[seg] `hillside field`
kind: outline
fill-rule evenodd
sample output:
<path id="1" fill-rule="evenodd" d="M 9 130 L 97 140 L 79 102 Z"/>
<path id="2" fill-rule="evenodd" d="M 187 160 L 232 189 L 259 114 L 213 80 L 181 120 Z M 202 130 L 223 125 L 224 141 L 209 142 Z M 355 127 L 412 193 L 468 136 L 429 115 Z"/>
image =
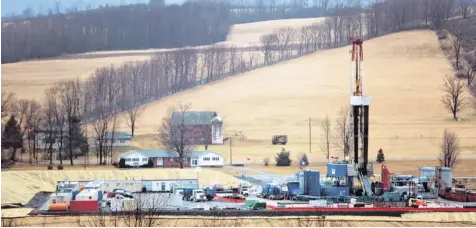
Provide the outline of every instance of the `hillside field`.
<path id="1" fill-rule="evenodd" d="M 11 92 L 15 92 L 17 98 L 36 99 L 41 101 L 43 99 L 45 90 L 55 83 L 61 80 L 78 78 L 83 80 L 90 76 L 98 68 L 111 65 L 117 66 L 128 61 L 144 61 L 149 59 L 156 52 L 171 49 L 145 49 L 147 50 L 109 51 L 101 51 L 70 55 L 53 59 L 35 60 L 6 64 L 2 64 L 2 89 Z M 322 18 L 308 18 L 304 19 L 277 20 L 233 25 L 228 36 L 226 41 L 218 43 L 239 46 L 257 45 L 261 35 L 270 33 L 275 29 L 286 27 L 300 28 L 306 26 L 322 21 Z"/>
<path id="2" fill-rule="evenodd" d="M 192 110 L 203 111 L 217 111 L 224 121 L 227 136 L 244 135 L 245 139 L 233 141 L 233 160 L 243 159 L 249 156 L 258 161 L 268 156 L 272 157 L 284 147 L 296 156 L 303 152 L 309 153 L 309 132 L 308 121 L 311 117 L 312 137 L 311 160 L 321 160 L 325 158 L 320 151 L 321 137 L 320 122 L 327 114 L 334 121 L 341 107 L 349 103 L 350 77 L 350 65 L 349 46 L 341 48 L 322 51 L 272 66 L 262 68 L 179 93 L 149 104 L 138 120 L 136 134 L 152 134 L 157 131 L 162 118 L 166 115 L 167 108 L 179 103 L 192 103 Z M 461 154 L 467 157 L 476 157 L 476 118 L 473 112 L 469 110 L 461 113 L 461 121 L 455 122 L 440 103 L 441 87 L 444 76 L 453 74 L 452 68 L 441 49 L 435 33 L 427 30 L 395 33 L 364 42 L 364 94 L 371 96 L 369 155 L 374 160 L 379 148 L 383 149 L 387 159 L 435 159 L 438 155 L 440 141 L 445 128 L 455 131 L 460 138 Z M 157 142 L 150 136 L 137 136 L 134 146 L 142 148 L 158 148 Z M 285 146 L 272 146 L 271 137 L 278 134 L 287 134 L 289 143 Z M 229 158 L 229 145 L 219 145 L 208 147 L 223 154 L 225 158 Z M 124 123 L 120 123 L 120 131 L 130 131 Z M 343 156 L 339 151 L 335 150 L 331 153 L 336 156 Z"/>

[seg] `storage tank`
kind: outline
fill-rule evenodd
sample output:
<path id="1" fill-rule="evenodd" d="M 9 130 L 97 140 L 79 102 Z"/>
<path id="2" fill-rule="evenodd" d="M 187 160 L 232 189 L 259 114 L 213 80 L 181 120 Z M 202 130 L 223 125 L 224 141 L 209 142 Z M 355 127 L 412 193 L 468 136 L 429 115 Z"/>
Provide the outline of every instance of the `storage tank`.
<path id="1" fill-rule="evenodd" d="M 388 168 L 384 165 L 382 165 L 382 174 L 381 172 L 382 186 L 383 192 L 388 192 L 390 187 L 390 172 Z"/>
<path id="2" fill-rule="evenodd" d="M 67 211 L 68 209 L 68 204 L 64 203 L 57 203 L 55 204 L 50 204 L 49 206 L 49 210 L 52 211 Z"/>
<path id="3" fill-rule="evenodd" d="M 420 167 L 419 172 L 419 177 L 428 177 L 426 178 L 430 179 L 435 176 L 435 167 Z"/>
<path id="4" fill-rule="evenodd" d="M 452 187 L 452 169 L 447 167 L 442 167 L 438 170 L 440 171 L 440 175 L 441 179 L 443 182 L 443 187 Z"/>

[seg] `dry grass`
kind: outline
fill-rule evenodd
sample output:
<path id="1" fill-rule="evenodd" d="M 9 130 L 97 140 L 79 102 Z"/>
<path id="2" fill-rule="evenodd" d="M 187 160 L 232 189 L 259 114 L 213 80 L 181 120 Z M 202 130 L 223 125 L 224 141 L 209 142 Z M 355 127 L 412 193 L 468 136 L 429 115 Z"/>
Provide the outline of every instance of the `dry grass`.
<path id="1" fill-rule="evenodd" d="M 154 52 L 167 50 L 171 49 L 147 49 L 145 50 L 109 51 L 91 52 L 66 56 L 66 59 L 61 57 L 57 59 L 24 61 L 22 62 L 7 64 L 2 64 L 2 89 L 16 93 L 18 98 L 39 99 L 43 99 L 45 89 L 50 87 L 55 82 L 66 79 L 86 79 L 98 68 L 111 65 L 111 64 L 118 65 L 128 61 L 139 61 L 148 60 Z M 219 43 L 231 44 L 237 46 L 246 46 L 251 43 L 256 45 L 259 40 L 261 35 L 270 33 L 275 29 L 290 26 L 296 28 L 303 27 L 322 20 L 321 18 L 310 18 L 308 19 L 297 19 L 268 21 L 244 24 L 234 25 L 231 29 L 230 33 L 226 41 Z"/>
<path id="2" fill-rule="evenodd" d="M 211 169 L 202 169 L 198 175 L 196 169 L 147 169 L 125 170 L 114 169 L 116 170 L 89 170 L 81 171 L 75 170 L 25 171 L 12 171 L 2 172 L 1 176 L 2 180 L 1 198 L 2 204 L 9 203 L 27 203 L 38 191 L 54 191 L 56 186 L 56 181 L 61 180 L 90 180 L 103 179 L 107 180 L 136 179 L 176 179 L 199 178 L 199 185 L 208 184 L 221 183 L 225 186 L 238 185 L 241 181 L 231 176 Z"/>
<path id="3" fill-rule="evenodd" d="M 351 226 L 366 227 L 388 227 L 423 226 L 427 227 L 470 226 L 474 226 L 476 222 L 476 213 L 429 213 L 423 215 L 425 219 L 422 219 L 422 215 L 418 214 L 400 217 L 377 217 L 367 216 L 363 217 L 353 216 L 327 216 L 325 221 L 319 225 L 326 226 L 342 226 L 346 227 Z M 239 226 L 248 227 L 276 227 L 305 225 L 307 218 L 299 217 L 300 218 L 292 217 L 272 217 L 268 218 L 240 218 Z M 195 217 L 177 216 L 173 218 L 165 217 L 160 221 L 158 226 L 179 227 L 184 227 L 214 226 L 213 221 L 210 217 Z M 64 227 L 78 226 L 78 217 L 72 217 L 65 216 L 61 217 L 28 217 L 21 220 L 23 225 L 30 226 L 66 226 Z M 219 224 L 224 226 L 236 225 L 235 218 L 231 218 Z M 89 218 L 84 216 L 79 217 L 80 222 L 86 224 Z"/>
<path id="4" fill-rule="evenodd" d="M 334 120 L 340 107 L 348 103 L 349 91 L 349 47 L 320 52 L 272 66 L 259 69 L 176 94 L 148 105 L 146 110 L 137 121 L 137 134 L 148 134 L 156 131 L 161 119 L 166 113 L 167 108 L 179 102 L 191 102 L 194 110 L 216 110 L 224 119 L 226 133 L 242 132 L 249 139 L 241 142 L 234 140 L 234 159 L 242 159 L 249 155 L 258 162 L 267 156 L 273 157 L 283 147 L 270 145 L 271 137 L 276 134 L 288 134 L 289 144 L 284 147 L 296 155 L 309 150 L 308 141 L 308 118 L 312 117 L 313 146 L 311 159 L 322 159 L 323 155 L 319 151 L 320 135 L 319 122 L 327 114 Z M 462 148 L 461 154 L 467 156 L 476 156 L 475 119 L 472 113 L 462 112 L 462 121 L 452 121 L 440 102 L 442 77 L 454 72 L 444 56 L 434 32 L 425 30 L 403 32 L 373 39 L 365 43 L 365 64 L 364 93 L 372 96 L 370 132 L 370 157 L 374 159 L 379 148 L 383 148 L 386 158 L 391 159 L 404 159 L 408 157 L 429 157 L 436 158 L 440 139 L 445 128 L 451 129 L 459 135 Z M 150 138 L 140 142 L 143 148 L 157 148 L 157 143 Z M 229 153 L 228 145 L 209 147 L 227 157 Z M 337 151 L 332 151 L 332 155 L 343 156 Z M 128 130 L 123 124 L 121 130 Z"/>

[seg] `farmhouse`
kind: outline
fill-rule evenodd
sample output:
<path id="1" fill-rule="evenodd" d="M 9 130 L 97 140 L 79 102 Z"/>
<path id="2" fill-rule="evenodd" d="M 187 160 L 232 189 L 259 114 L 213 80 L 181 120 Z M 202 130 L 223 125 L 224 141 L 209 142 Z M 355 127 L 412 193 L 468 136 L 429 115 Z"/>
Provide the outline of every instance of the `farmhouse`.
<path id="1" fill-rule="evenodd" d="M 112 140 L 112 143 L 113 147 L 126 147 L 131 146 L 131 142 L 132 136 L 126 132 L 114 132 L 114 137 L 112 133 L 113 132 L 106 132 L 106 134 L 103 140 L 103 144 L 105 144 L 110 145 Z M 98 145 L 98 141 L 96 141 L 96 146 Z"/>
<path id="2" fill-rule="evenodd" d="M 172 115 L 172 119 L 173 123 L 180 123 L 183 119 L 184 125 L 186 126 L 187 138 L 191 139 L 191 144 L 195 145 L 223 144 L 223 122 L 221 117 L 216 114 L 218 113 L 209 111 L 205 112 L 197 112 L 192 111 L 188 112 L 183 113 L 179 112 L 174 112 Z"/>
<path id="3" fill-rule="evenodd" d="M 120 156 L 121 159 L 125 159 L 125 164 L 130 166 L 137 167 L 148 164 L 149 160 L 151 160 L 153 164 L 153 167 L 180 167 L 179 159 L 176 153 L 171 151 L 163 150 L 132 150 L 125 153 Z M 224 159 L 222 155 L 213 151 L 194 151 L 189 154 L 184 160 L 184 167 L 223 167 L 224 163 Z"/>

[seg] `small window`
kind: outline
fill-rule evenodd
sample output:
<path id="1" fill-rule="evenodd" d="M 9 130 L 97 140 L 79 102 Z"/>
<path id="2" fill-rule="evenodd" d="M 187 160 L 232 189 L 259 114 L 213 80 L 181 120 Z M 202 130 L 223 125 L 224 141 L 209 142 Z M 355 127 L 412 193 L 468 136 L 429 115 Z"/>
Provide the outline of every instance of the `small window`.
<path id="1" fill-rule="evenodd" d="M 169 161 L 174 161 L 174 158 L 169 158 Z"/>
<path id="2" fill-rule="evenodd" d="M 208 157 L 204 157 L 203 160 L 206 161 L 210 161 L 210 158 Z"/>
<path id="3" fill-rule="evenodd" d="M 120 140 L 120 143 L 125 143 L 125 140 Z"/>
<path id="4" fill-rule="evenodd" d="M 147 158 L 143 158 L 142 160 L 143 162 L 147 162 L 149 160 Z"/>

